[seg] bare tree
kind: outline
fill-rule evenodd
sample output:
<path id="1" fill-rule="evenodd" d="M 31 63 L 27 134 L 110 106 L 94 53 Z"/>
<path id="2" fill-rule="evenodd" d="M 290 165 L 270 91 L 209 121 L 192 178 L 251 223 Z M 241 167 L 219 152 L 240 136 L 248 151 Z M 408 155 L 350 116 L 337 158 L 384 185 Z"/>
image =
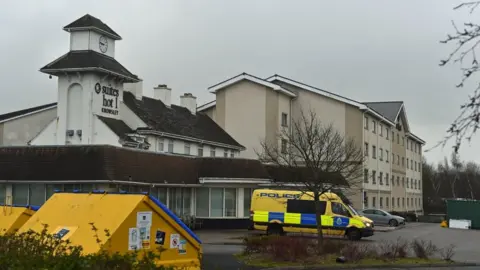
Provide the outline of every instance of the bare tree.
<path id="1" fill-rule="evenodd" d="M 362 183 L 364 163 L 364 156 L 361 146 L 351 138 L 347 138 L 334 128 L 332 124 L 324 125 L 317 117 L 313 110 L 306 114 L 302 111 L 298 120 L 292 121 L 291 130 L 287 128 L 283 129 L 276 140 L 262 142 L 262 152 L 258 154 L 261 161 L 268 163 L 282 170 L 289 175 L 290 181 L 299 184 L 295 188 L 301 191 L 312 193 L 315 205 L 319 247 L 321 246 L 323 237 L 322 231 L 320 195 L 330 190 L 346 188 L 345 186 L 353 187 Z M 358 235 L 350 235 L 352 239 Z M 360 232 L 352 232 L 352 234 Z"/>
<path id="2" fill-rule="evenodd" d="M 474 190 L 472 183 L 473 180 L 474 182 L 477 178 L 480 172 L 480 167 L 475 162 L 471 161 L 469 162 L 467 162 L 465 166 L 465 175 L 468 186 L 468 189 L 470 193 L 470 196 L 472 200 L 475 199 Z"/>
<path id="3" fill-rule="evenodd" d="M 461 88 L 471 79 L 476 75 L 480 68 L 477 58 L 477 52 L 480 42 L 480 24 L 470 22 L 464 23 L 460 26 L 452 21 L 454 32 L 453 34 L 448 34 L 446 39 L 442 40 L 441 43 L 449 44 L 454 43 L 456 48 L 449 54 L 447 58 L 440 61 L 440 66 L 444 66 L 451 63 L 457 63 L 461 65 L 462 77 L 456 87 Z M 444 139 L 438 143 L 435 147 L 440 145 L 444 146 L 450 139 L 454 138 L 454 152 L 457 153 L 464 139 L 470 141 L 472 137 L 477 131 L 480 126 L 480 83 L 474 82 L 475 86 L 473 94 L 469 96 L 467 101 L 461 106 L 461 110 L 458 116 L 450 126 Z M 479 7 L 480 1 L 464 2 L 453 9 L 455 10 L 467 8 L 471 14 Z"/>

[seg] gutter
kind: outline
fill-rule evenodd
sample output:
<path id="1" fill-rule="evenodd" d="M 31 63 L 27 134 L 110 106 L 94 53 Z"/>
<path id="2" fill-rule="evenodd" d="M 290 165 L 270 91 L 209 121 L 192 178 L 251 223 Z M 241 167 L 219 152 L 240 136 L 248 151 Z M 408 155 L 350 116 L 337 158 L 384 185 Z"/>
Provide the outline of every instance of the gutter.
<path id="1" fill-rule="evenodd" d="M 203 178 L 199 178 L 199 183 L 204 184 L 215 184 L 224 183 L 245 184 L 270 184 L 273 182 L 269 179 L 265 179 L 249 178 L 220 178 L 222 177 L 214 178 L 205 177 Z"/>
<path id="2" fill-rule="evenodd" d="M 163 186 L 172 186 L 179 187 L 177 186 L 186 187 L 201 187 L 201 184 L 194 184 L 172 183 L 157 183 L 137 182 L 133 181 L 111 180 L 61 180 L 57 181 L 47 180 L 0 180 L 0 183 L 18 183 L 25 184 L 29 183 L 50 184 L 67 184 L 90 183 L 100 183 L 113 184 L 111 183 L 118 184 L 127 184 L 134 185 L 149 186 L 154 187 L 158 186 L 162 187 Z"/>
<path id="3" fill-rule="evenodd" d="M 146 134 L 157 135 L 159 136 L 172 138 L 179 139 L 187 141 L 196 142 L 202 144 L 207 144 L 215 146 L 221 147 L 238 150 L 246 150 L 246 148 L 242 146 L 242 147 L 225 144 L 216 142 L 198 139 L 196 138 L 179 135 L 174 134 L 170 133 L 162 132 L 154 130 L 146 130 L 138 129 L 135 131 L 139 134 Z"/>

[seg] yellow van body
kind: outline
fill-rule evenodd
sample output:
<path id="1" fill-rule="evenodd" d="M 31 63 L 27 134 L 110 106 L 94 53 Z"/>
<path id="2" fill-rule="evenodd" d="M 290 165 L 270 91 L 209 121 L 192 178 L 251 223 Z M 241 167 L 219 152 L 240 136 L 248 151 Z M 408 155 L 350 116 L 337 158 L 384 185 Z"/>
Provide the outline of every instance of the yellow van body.
<path id="1" fill-rule="evenodd" d="M 251 229 L 265 231 L 269 234 L 298 233 L 317 233 L 317 225 L 312 192 L 306 192 L 287 190 L 257 189 L 252 193 L 250 219 L 252 224 Z M 346 206 L 338 195 L 334 193 L 329 192 L 320 195 L 320 201 L 325 209 L 324 213 L 321 217 L 322 231 L 324 235 L 336 236 L 346 236 L 352 240 L 358 240 L 364 237 L 368 237 L 373 235 L 373 231 L 372 224 L 360 216 L 356 215 Z"/>

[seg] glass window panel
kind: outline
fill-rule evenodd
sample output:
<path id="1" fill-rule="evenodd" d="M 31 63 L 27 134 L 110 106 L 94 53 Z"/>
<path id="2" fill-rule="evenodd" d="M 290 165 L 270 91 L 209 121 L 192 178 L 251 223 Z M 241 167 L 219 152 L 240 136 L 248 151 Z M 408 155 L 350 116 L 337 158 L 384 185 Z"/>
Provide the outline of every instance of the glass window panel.
<path id="1" fill-rule="evenodd" d="M 253 189 L 251 188 L 244 188 L 244 200 L 243 204 L 244 208 L 244 217 L 249 217 L 250 215 L 251 195 L 252 197 Z"/>
<path id="2" fill-rule="evenodd" d="M 236 188 L 225 188 L 225 214 L 223 214 L 227 217 L 236 217 Z"/>
<path id="3" fill-rule="evenodd" d="M 12 186 L 12 190 L 13 204 L 16 205 L 27 205 L 28 203 L 28 193 L 29 185 L 27 184 L 13 184 Z"/>
<path id="4" fill-rule="evenodd" d="M 6 185 L 4 184 L 0 184 L 0 204 L 4 205 L 5 203 L 6 205 Z"/>
<path id="5" fill-rule="evenodd" d="M 167 205 L 167 188 L 158 188 L 158 197 L 159 201 L 165 205 Z"/>
<path id="6" fill-rule="evenodd" d="M 209 217 L 209 189 L 207 188 L 197 188 L 196 191 L 196 216 L 199 217 Z"/>
<path id="7" fill-rule="evenodd" d="M 182 214 L 185 215 L 191 215 L 191 188 L 184 188 L 182 189 L 183 197 L 183 205 Z"/>
<path id="8" fill-rule="evenodd" d="M 73 192 L 74 188 L 75 190 L 75 185 L 73 184 L 64 184 L 64 191 L 69 192 Z"/>
<path id="9" fill-rule="evenodd" d="M 46 193 L 45 185 L 43 184 L 30 184 L 29 186 L 30 190 L 29 195 L 29 204 L 35 206 L 42 206 L 45 201 L 45 191 Z"/>
<path id="10" fill-rule="evenodd" d="M 46 197 L 47 201 L 56 191 L 63 191 L 63 185 L 61 184 L 47 184 L 46 187 Z"/>
<path id="11" fill-rule="evenodd" d="M 224 199 L 223 188 L 211 188 L 211 196 L 210 201 L 211 199 L 210 205 L 211 203 L 211 209 L 210 214 L 211 212 L 211 217 L 222 217 L 223 215 L 223 205 Z"/>

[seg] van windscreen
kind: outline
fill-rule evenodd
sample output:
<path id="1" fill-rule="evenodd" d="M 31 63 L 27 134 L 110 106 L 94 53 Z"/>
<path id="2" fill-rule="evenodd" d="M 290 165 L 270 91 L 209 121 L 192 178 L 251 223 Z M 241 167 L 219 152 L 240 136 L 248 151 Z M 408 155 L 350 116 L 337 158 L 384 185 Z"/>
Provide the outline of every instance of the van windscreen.
<path id="1" fill-rule="evenodd" d="M 290 213 L 315 214 L 313 213 L 317 212 L 315 210 L 315 204 L 313 200 L 301 200 L 289 199 L 291 200 L 287 200 L 287 212 Z M 324 201 L 320 201 L 321 213 L 322 214 L 326 213 L 325 212 L 326 206 L 326 202 Z"/>

